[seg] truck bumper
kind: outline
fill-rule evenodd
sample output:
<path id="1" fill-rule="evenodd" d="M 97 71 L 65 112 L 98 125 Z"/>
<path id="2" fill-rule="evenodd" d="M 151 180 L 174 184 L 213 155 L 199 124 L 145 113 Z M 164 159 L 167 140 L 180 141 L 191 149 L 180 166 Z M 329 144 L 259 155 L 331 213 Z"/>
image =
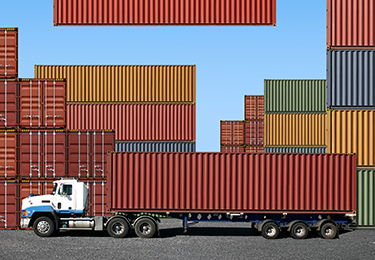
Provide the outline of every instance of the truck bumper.
<path id="1" fill-rule="evenodd" d="M 29 226 L 29 225 L 31 218 L 22 218 L 21 221 L 21 228 L 28 228 Z"/>

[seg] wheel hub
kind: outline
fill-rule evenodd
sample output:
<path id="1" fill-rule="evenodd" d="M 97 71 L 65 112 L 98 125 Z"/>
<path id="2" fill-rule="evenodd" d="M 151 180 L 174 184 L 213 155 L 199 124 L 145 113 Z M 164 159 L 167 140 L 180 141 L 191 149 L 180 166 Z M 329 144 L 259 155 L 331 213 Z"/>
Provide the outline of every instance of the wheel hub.
<path id="1" fill-rule="evenodd" d="M 43 233 L 47 233 L 48 232 L 50 228 L 48 222 L 44 221 L 40 221 L 42 222 L 39 222 L 37 227 L 39 232 Z"/>
<path id="2" fill-rule="evenodd" d="M 271 236 L 275 235 L 276 231 L 275 228 L 271 227 L 267 228 L 267 235 Z"/>

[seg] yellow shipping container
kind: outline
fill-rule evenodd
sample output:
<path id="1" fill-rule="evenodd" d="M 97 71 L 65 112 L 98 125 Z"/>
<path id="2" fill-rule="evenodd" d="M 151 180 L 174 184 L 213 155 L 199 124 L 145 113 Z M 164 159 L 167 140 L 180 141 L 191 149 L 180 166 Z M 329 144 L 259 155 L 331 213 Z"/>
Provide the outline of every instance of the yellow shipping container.
<path id="1" fill-rule="evenodd" d="M 300 113 L 282 113 L 278 114 L 265 114 L 265 123 L 264 121 L 265 132 L 264 141 L 265 147 L 299 146 L 303 147 L 314 146 L 325 146 L 326 144 L 325 140 L 326 122 L 326 113 L 310 113 L 306 114 Z"/>
<path id="2" fill-rule="evenodd" d="M 191 103 L 196 101 L 196 65 L 35 65 L 35 78 L 62 78 L 67 80 L 67 102 L 187 102 Z"/>
<path id="3" fill-rule="evenodd" d="M 374 130 L 375 116 L 375 110 L 366 110 L 354 109 L 350 110 L 344 109 L 338 110 L 327 110 L 327 153 L 353 153 L 357 154 L 357 165 L 360 167 L 364 167 L 375 166 L 375 134 Z"/>

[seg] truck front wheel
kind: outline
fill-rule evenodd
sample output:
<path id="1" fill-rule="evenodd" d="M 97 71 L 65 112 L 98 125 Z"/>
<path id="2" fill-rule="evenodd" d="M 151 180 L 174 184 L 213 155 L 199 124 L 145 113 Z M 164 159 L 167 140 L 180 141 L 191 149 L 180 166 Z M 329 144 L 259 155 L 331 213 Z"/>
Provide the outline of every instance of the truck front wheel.
<path id="1" fill-rule="evenodd" d="M 115 238 L 123 238 L 127 235 L 129 230 L 129 226 L 127 222 L 124 219 L 120 218 L 115 218 L 111 220 L 107 226 L 107 231 L 109 235 Z"/>
<path id="2" fill-rule="evenodd" d="M 53 235 L 55 227 L 53 222 L 50 218 L 46 217 L 40 217 L 36 219 L 33 225 L 33 230 L 36 235 L 43 237 L 48 237 Z"/>

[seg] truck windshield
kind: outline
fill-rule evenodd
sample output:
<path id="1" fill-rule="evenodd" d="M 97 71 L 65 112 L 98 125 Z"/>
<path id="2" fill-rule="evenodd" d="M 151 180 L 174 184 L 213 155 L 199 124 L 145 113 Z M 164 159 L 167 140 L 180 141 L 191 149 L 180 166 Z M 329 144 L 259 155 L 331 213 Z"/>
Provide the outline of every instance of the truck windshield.
<path id="1" fill-rule="evenodd" d="M 52 193 L 52 195 L 55 195 L 56 193 L 57 185 L 55 182 L 54 187 Z"/>

